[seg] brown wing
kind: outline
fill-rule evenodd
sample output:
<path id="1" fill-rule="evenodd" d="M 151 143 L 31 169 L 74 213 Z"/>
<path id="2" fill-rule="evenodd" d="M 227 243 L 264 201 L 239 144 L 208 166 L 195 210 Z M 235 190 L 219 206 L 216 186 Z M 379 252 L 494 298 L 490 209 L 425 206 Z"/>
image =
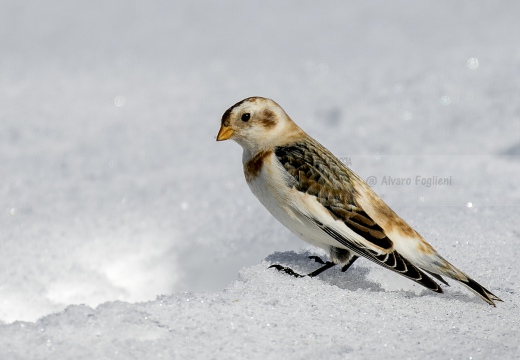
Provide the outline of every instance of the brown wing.
<path id="1" fill-rule="evenodd" d="M 295 186 L 297 190 L 315 196 L 320 203 L 328 210 L 334 218 L 342 221 L 353 231 L 381 249 L 388 250 L 393 247 L 393 243 L 386 235 L 381 227 L 355 203 L 354 198 L 355 191 L 351 181 L 348 168 L 338 159 L 327 150 L 317 143 L 311 142 L 303 142 L 284 147 L 276 147 L 275 152 L 278 159 L 287 171 L 295 180 Z"/>

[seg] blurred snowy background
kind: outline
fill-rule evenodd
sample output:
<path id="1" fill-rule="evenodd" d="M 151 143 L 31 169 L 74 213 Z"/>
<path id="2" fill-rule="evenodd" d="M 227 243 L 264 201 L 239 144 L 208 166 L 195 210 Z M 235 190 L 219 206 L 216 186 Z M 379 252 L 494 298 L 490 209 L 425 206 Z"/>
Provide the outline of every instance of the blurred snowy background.
<path id="1" fill-rule="evenodd" d="M 306 245 L 277 223 L 250 193 L 243 178 L 239 145 L 215 142 L 221 115 L 230 105 L 248 96 L 256 95 L 274 98 L 301 127 L 339 156 L 364 178 L 375 179 L 374 189 L 442 253 L 466 271 L 503 298 L 518 291 L 517 278 L 520 233 L 517 226 L 520 202 L 520 50 L 518 43 L 520 5 L 513 1 L 342 2 L 338 1 L 224 1 L 214 2 L 164 1 L 0 1 L 0 320 L 7 323 L 17 320 L 32 321 L 73 304 L 97 305 L 114 299 L 130 302 L 153 300 L 158 295 L 184 291 L 217 292 L 230 284 L 242 268 L 256 265 L 272 252 L 303 249 Z M 387 290 L 413 288 L 367 264 L 358 263 L 357 269 Z M 416 183 L 416 178 L 451 178 L 450 184 L 426 186 Z M 410 184 L 390 185 L 388 178 L 410 179 Z M 15 328 L 4 326 L 4 336 Z"/>

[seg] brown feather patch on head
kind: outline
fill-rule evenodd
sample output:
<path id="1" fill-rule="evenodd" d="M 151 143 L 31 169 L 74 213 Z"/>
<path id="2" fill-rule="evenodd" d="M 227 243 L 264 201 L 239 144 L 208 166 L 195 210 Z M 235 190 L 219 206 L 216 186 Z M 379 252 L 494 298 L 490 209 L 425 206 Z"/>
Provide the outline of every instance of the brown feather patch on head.
<path id="1" fill-rule="evenodd" d="M 269 128 L 273 127 L 277 124 L 276 115 L 271 109 L 265 109 L 262 113 L 259 118 L 259 120 L 264 127 Z"/>

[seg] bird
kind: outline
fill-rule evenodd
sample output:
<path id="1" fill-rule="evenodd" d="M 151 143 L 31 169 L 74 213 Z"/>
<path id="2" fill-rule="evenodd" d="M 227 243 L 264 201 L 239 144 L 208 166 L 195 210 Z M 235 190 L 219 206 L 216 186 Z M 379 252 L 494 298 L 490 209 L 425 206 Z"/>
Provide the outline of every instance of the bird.
<path id="1" fill-rule="evenodd" d="M 297 277 L 308 276 L 313 277 L 337 265 L 341 265 L 341 271 L 346 271 L 358 258 L 364 258 L 407 278 L 437 293 L 444 293 L 438 282 L 450 286 L 442 276 L 450 278 L 466 286 L 490 305 L 496 306 L 495 302 L 502 300 L 442 257 L 425 239 L 390 208 L 365 181 L 322 145 L 302 130 L 274 100 L 256 96 L 243 99 L 226 110 L 222 116 L 216 141 L 233 140 L 243 148 L 242 158 L 244 175 L 250 190 L 270 213 L 282 224 L 303 240 L 326 251 L 331 261 L 324 261 L 315 255 L 310 257 L 324 266 L 306 275 L 301 275 L 289 268 L 278 264 L 269 266 Z"/>

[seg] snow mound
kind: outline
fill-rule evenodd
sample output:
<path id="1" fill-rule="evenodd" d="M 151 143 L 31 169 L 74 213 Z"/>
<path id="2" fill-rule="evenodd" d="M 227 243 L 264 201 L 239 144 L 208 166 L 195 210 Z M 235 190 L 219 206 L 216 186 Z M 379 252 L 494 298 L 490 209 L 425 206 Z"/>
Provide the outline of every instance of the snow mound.
<path id="1" fill-rule="evenodd" d="M 261 264 L 243 269 L 238 279 L 221 292 L 213 293 L 186 292 L 160 296 L 155 301 L 133 304 L 118 301 L 102 304 L 95 309 L 82 305 L 69 306 L 63 312 L 47 316 L 34 323 L 18 322 L 0 327 L 0 358 L 5 359 L 29 358 L 34 359 L 74 359 L 213 358 L 281 358 L 296 359 L 321 356 L 331 359 L 356 358 L 471 358 L 476 359 L 517 357 L 520 352 L 518 322 L 518 303 L 516 293 L 493 288 L 505 301 L 493 308 L 462 289 L 450 287 L 443 296 L 424 290 L 414 291 L 408 285 L 408 290 L 388 290 L 386 286 L 368 279 L 370 271 L 367 263 L 358 263 L 346 274 L 334 268 L 318 278 L 294 278 L 267 267 L 272 263 L 281 263 L 303 272 L 310 271 L 317 266 L 306 257 L 314 253 L 285 252 L 272 254 Z"/>

